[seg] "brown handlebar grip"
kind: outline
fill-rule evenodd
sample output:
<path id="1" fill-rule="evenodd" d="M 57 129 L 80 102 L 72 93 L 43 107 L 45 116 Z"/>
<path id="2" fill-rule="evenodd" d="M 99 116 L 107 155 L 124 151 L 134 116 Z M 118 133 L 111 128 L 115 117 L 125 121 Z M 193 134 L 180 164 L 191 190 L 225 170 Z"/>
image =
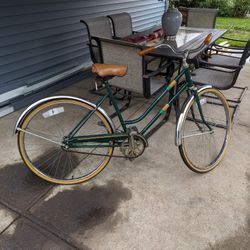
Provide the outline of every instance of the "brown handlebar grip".
<path id="1" fill-rule="evenodd" d="M 140 56 L 143 56 L 149 53 L 154 51 L 156 49 L 154 47 L 151 47 L 144 49 L 138 52 L 139 57 Z"/>
<path id="2" fill-rule="evenodd" d="M 209 35 L 208 34 L 204 41 L 205 46 L 206 45 L 209 45 L 211 41 L 213 36 L 211 32 Z"/>

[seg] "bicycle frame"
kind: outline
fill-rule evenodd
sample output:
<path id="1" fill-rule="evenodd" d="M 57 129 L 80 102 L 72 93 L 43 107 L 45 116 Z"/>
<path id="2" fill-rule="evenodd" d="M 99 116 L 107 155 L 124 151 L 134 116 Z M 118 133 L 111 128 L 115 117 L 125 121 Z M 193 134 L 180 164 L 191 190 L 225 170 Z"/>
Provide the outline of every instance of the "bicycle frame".
<path id="1" fill-rule="evenodd" d="M 224 156 L 230 139 L 232 126 L 231 119 L 231 113 L 225 96 L 218 90 L 209 85 L 198 88 L 193 80 L 187 61 L 189 53 L 198 49 L 179 51 L 166 44 L 182 61 L 182 69 L 173 81 L 169 82 L 166 74 L 162 74 L 166 79 L 166 83 L 161 89 L 145 110 L 140 112 L 136 118 L 124 119 L 115 99 L 116 93 L 111 90 L 108 80 L 117 75 L 124 76 L 127 72 L 127 66 L 103 64 L 93 64 L 92 71 L 107 90 L 106 96 L 100 97 L 96 104 L 75 96 L 62 95 L 46 97 L 30 105 L 21 115 L 16 123 L 15 130 L 19 152 L 25 165 L 37 176 L 51 183 L 70 185 L 88 181 L 100 173 L 107 165 L 113 157 L 132 160 L 142 156 L 148 145 L 147 139 L 168 120 L 173 105 L 176 111 L 175 143 L 179 150 L 181 158 L 188 168 L 197 173 L 206 173 L 212 170 L 220 163 Z M 117 128 L 111 118 L 101 106 L 108 101 L 113 105 L 120 123 Z M 184 92 L 187 97 L 179 113 L 180 95 Z M 141 57 L 156 48 L 147 48 L 138 52 Z M 211 40 L 210 33 L 199 48 L 205 47 Z M 139 123 L 144 120 L 144 127 L 139 130 L 134 125 Z M 212 104 L 220 105 L 223 109 L 209 109 Z M 150 76 L 159 74 L 159 68 Z M 113 152 L 117 146 L 120 154 Z M 222 132 L 216 128 L 223 128 Z M 46 152 L 46 157 L 44 160 L 44 152 Z M 70 120 L 66 121 L 70 116 Z"/>
<path id="2" fill-rule="evenodd" d="M 158 95 L 156 99 L 140 116 L 135 119 L 131 120 L 124 120 L 118 106 L 109 84 L 107 81 L 103 81 L 107 91 L 107 94 L 99 100 L 96 104 L 96 108 L 91 111 L 84 117 L 81 120 L 69 134 L 66 138 L 65 144 L 70 148 L 99 147 L 110 147 L 110 142 L 113 142 L 113 146 L 119 146 L 122 141 L 126 140 L 129 136 L 128 125 L 134 125 L 144 120 L 147 116 L 156 106 L 169 92 L 169 91 L 175 87 L 181 78 L 181 77 L 185 75 L 186 80 L 177 92 L 168 103 L 161 108 L 153 118 L 139 133 L 144 136 L 149 132 L 152 127 L 161 116 L 165 114 L 170 107 L 179 97 L 185 90 L 191 89 L 194 95 L 198 105 L 201 114 L 202 120 L 206 123 L 204 119 L 196 88 L 192 88 L 193 84 L 190 71 L 188 67 L 184 67 L 184 68 L 168 86 L 164 89 L 162 93 Z M 122 132 L 115 131 L 115 133 L 111 134 L 90 135 L 86 136 L 75 136 L 77 133 L 88 120 L 104 102 L 104 101 L 109 98 L 113 105 L 123 130 Z M 90 145 L 83 144 L 85 143 L 91 143 L 89 142 L 95 143 Z M 210 129 L 209 125 L 206 126 Z"/>

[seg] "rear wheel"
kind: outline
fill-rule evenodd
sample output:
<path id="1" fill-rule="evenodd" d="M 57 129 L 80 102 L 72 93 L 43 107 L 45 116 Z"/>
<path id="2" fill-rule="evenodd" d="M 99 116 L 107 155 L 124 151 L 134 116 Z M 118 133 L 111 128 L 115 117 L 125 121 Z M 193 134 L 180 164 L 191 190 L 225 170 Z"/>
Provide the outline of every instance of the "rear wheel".
<path id="1" fill-rule="evenodd" d="M 107 147 L 89 147 L 87 143 L 84 148 L 76 148 L 67 150 L 63 145 L 64 139 L 80 121 L 85 116 L 95 109 L 90 105 L 82 101 L 68 98 L 56 98 L 41 104 L 36 107 L 26 116 L 19 129 L 18 140 L 18 145 L 21 156 L 24 162 L 30 170 L 40 177 L 50 182 L 58 184 L 74 184 L 83 182 L 92 178 L 102 171 L 110 160 L 113 152 L 113 145 L 111 141 Z M 96 110 L 75 136 L 94 135 L 113 133 L 113 130 L 109 122 L 102 113 Z"/>
<path id="2" fill-rule="evenodd" d="M 198 106 L 195 99 L 183 106 L 184 117 L 182 126 L 180 130 L 181 140 L 181 145 L 178 147 L 182 158 L 185 163 L 192 171 L 200 173 L 205 173 L 210 171 L 216 167 L 221 161 L 226 151 L 227 146 L 230 139 L 231 131 L 231 116 L 228 104 L 223 94 L 219 91 L 213 88 L 202 90 L 198 95 L 204 117 L 206 123 L 203 122 Z"/>

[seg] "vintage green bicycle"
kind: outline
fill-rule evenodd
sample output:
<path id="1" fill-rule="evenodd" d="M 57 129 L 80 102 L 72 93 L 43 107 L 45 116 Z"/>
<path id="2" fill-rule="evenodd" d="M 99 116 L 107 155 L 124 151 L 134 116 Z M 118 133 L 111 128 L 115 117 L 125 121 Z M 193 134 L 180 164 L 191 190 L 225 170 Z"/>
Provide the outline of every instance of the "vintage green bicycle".
<path id="1" fill-rule="evenodd" d="M 125 76 L 128 66 L 118 65 L 95 64 L 91 67 L 93 72 L 106 88 L 107 93 L 95 104 L 77 97 L 67 96 L 56 96 L 43 99 L 35 103 L 25 110 L 17 122 L 15 130 L 18 135 L 18 145 L 21 156 L 28 168 L 41 178 L 50 182 L 60 184 L 74 184 L 83 182 L 92 178 L 102 171 L 112 158 L 114 149 L 119 148 L 125 158 L 133 159 L 141 156 L 148 145 L 146 137 L 156 122 L 167 113 L 170 108 L 178 99 L 183 92 L 188 93 L 188 96 L 182 107 L 176 126 L 176 144 L 179 148 L 181 156 L 186 165 L 192 170 L 199 173 L 205 173 L 215 168 L 221 161 L 225 153 L 231 135 L 231 117 L 229 107 L 223 94 L 210 86 L 205 86 L 201 88 L 194 86 L 187 61 L 188 55 L 201 49 L 211 41 L 210 34 L 199 48 L 189 51 L 178 51 L 165 43 L 158 46 L 168 46 L 175 53 L 183 56 L 183 70 L 155 99 L 149 107 L 138 118 L 131 120 L 124 120 L 112 92 L 108 80 L 116 76 Z M 175 94 L 165 106 L 161 108 L 149 123 L 140 131 L 134 125 L 145 119 L 148 115 L 169 92 L 172 88 L 176 88 Z M 121 129 L 116 129 L 111 119 L 101 107 L 104 101 L 109 98 L 115 109 L 121 125 Z M 156 48 L 148 48 L 140 52 L 141 57 Z M 182 84 L 178 84 L 184 75 L 186 80 Z"/>

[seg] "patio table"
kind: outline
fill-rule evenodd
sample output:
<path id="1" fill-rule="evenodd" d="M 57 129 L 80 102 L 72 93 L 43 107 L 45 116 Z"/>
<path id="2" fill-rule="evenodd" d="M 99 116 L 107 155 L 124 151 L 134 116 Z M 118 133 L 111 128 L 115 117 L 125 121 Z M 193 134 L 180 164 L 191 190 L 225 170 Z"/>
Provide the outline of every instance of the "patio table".
<path id="1" fill-rule="evenodd" d="M 103 63 L 118 64 L 125 64 L 129 66 L 128 74 L 122 78 L 115 78 L 111 80 L 111 85 L 120 88 L 124 88 L 132 92 L 142 94 L 144 97 L 149 98 L 163 88 L 166 83 L 156 76 L 158 75 L 162 75 L 162 71 L 168 67 L 165 74 L 168 83 L 174 72 L 173 62 L 180 62 L 182 58 L 178 55 L 174 54 L 168 47 L 158 48 L 147 56 L 142 58 L 138 57 L 138 52 L 145 47 L 150 47 L 162 43 L 168 43 L 176 47 L 180 50 L 190 49 L 198 47 L 209 33 L 213 33 L 213 37 L 209 45 L 208 45 L 202 50 L 196 53 L 190 54 L 190 59 L 193 60 L 219 38 L 225 34 L 226 30 L 181 27 L 177 35 L 175 40 L 170 41 L 165 39 L 159 34 L 161 26 L 156 26 L 149 29 L 130 36 L 119 39 L 111 39 L 100 37 L 92 37 L 98 42 L 101 52 Z M 148 63 L 152 63 L 150 58 L 157 58 L 157 57 L 164 61 L 164 66 L 161 67 L 162 64 L 154 65 L 154 69 L 148 69 L 147 67 Z M 149 38 L 158 31 L 159 38 L 154 39 Z M 149 42 L 147 38 L 151 39 Z"/>
<path id="2" fill-rule="evenodd" d="M 199 46 L 208 34 L 212 33 L 213 37 L 209 45 L 205 46 L 202 50 L 196 53 L 190 54 L 189 59 L 192 60 L 196 58 L 200 54 L 203 52 L 227 32 L 227 30 L 215 29 L 197 28 L 185 27 L 181 27 L 178 32 L 175 40 L 166 39 L 162 38 L 157 38 L 151 41 L 144 41 L 136 43 L 135 44 L 142 47 L 151 47 L 163 43 L 168 44 L 177 48 L 181 51 L 188 49 L 193 49 Z M 158 57 L 164 57 L 177 60 L 182 58 L 180 56 L 175 54 L 168 48 L 161 47 L 163 48 L 158 48 L 153 52 L 150 53 L 150 55 Z M 125 41 L 129 41 L 136 40 L 137 37 L 145 37 L 149 35 L 154 33 L 154 31 L 158 31 L 161 27 L 160 26 L 156 26 L 149 29 L 124 38 L 121 40 Z"/>

